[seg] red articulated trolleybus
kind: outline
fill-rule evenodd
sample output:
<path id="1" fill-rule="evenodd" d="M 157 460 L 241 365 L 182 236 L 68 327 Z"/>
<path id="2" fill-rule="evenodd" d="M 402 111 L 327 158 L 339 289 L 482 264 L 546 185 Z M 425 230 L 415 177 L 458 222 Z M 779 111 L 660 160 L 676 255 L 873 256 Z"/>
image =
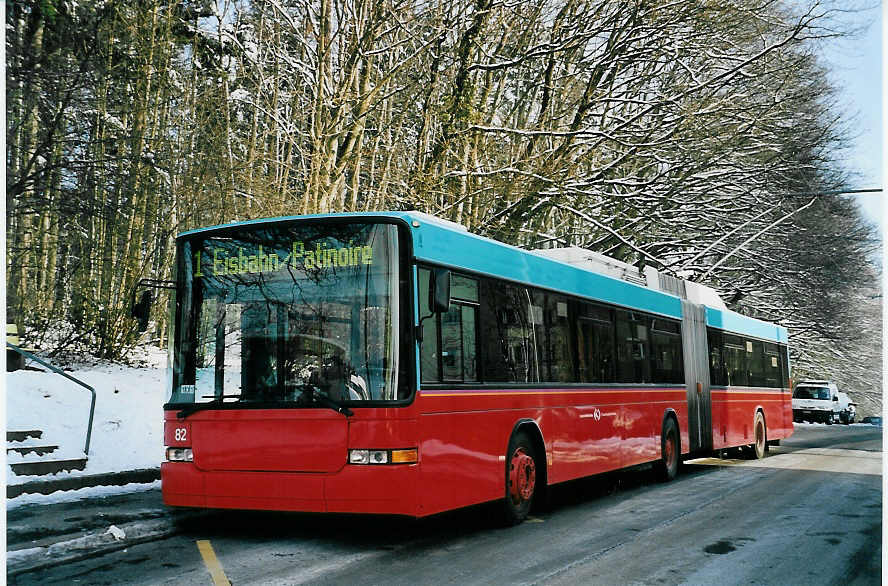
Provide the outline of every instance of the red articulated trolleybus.
<path id="1" fill-rule="evenodd" d="M 178 236 L 171 389 L 164 407 L 166 460 L 161 466 L 163 501 L 172 506 L 297 511 L 394 514 L 421 517 L 482 502 L 501 500 L 507 521 L 523 521 L 534 499 L 554 483 L 651 462 L 666 481 L 676 476 L 680 458 L 746 444 L 759 457 L 793 430 L 786 329 L 728 311 L 713 290 L 576 248 L 527 251 L 472 234 L 459 225 L 414 211 L 303 216 L 259 220 L 192 231 Z"/>

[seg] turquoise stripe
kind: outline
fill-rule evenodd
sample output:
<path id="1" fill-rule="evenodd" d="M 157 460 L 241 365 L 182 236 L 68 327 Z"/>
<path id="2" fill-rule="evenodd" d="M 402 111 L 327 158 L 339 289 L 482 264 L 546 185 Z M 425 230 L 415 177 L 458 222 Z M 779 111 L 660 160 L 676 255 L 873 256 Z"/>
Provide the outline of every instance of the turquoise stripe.
<path id="1" fill-rule="evenodd" d="M 706 307 L 706 325 L 719 329 L 785 344 L 788 343 L 788 334 L 785 327 L 748 317 L 729 310 L 722 310 Z"/>
<path id="2" fill-rule="evenodd" d="M 681 319 L 681 303 L 677 297 L 583 269 L 483 237 L 427 222 L 420 221 L 420 227 L 412 229 L 414 237 L 414 256 L 420 260 L 510 280 L 529 285 L 545 288 L 616 305 Z"/>

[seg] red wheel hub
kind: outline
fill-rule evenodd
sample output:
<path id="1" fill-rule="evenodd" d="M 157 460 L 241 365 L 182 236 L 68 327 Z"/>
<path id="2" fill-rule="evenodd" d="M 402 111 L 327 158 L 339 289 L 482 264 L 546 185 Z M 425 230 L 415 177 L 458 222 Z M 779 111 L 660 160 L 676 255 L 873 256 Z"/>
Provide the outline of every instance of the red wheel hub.
<path id="1" fill-rule="evenodd" d="M 518 447 L 513 454 L 510 463 L 510 493 L 513 503 L 518 504 L 529 500 L 533 495 L 535 484 L 535 464 L 533 458 L 527 453 L 523 447 Z"/>
<path id="2" fill-rule="evenodd" d="M 674 433 L 670 432 L 666 437 L 665 446 L 665 458 L 667 465 L 671 467 L 673 465 L 676 454 L 675 437 Z"/>

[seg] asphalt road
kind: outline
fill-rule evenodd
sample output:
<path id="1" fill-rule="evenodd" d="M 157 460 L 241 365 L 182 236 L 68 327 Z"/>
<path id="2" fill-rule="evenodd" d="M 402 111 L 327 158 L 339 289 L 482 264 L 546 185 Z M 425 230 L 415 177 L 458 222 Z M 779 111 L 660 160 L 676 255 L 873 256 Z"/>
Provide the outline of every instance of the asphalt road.
<path id="1" fill-rule="evenodd" d="M 881 580 L 882 501 L 882 444 L 880 428 L 805 425 L 761 462 L 743 459 L 736 454 L 686 462 L 677 480 L 667 484 L 656 483 L 650 470 L 623 472 L 558 486 L 550 509 L 509 530 L 497 526 L 490 506 L 476 507 L 419 521 L 371 516 L 213 512 L 183 524 L 176 535 L 102 556 L 12 577 L 10 584 L 209 584 L 226 579 L 232 584 L 736 584 L 879 584 Z"/>

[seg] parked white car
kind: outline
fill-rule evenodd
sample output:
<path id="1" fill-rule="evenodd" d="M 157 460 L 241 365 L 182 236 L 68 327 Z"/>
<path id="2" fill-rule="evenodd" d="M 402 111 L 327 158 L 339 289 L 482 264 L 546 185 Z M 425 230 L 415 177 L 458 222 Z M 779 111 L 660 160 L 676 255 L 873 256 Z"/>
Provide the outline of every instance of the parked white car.
<path id="1" fill-rule="evenodd" d="M 793 410 L 793 422 L 809 421 L 814 422 L 821 422 L 829 424 L 840 421 L 842 408 L 840 404 L 839 393 L 836 384 L 828 381 L 801 381 L 794 386 L 792 404 Z"/>

